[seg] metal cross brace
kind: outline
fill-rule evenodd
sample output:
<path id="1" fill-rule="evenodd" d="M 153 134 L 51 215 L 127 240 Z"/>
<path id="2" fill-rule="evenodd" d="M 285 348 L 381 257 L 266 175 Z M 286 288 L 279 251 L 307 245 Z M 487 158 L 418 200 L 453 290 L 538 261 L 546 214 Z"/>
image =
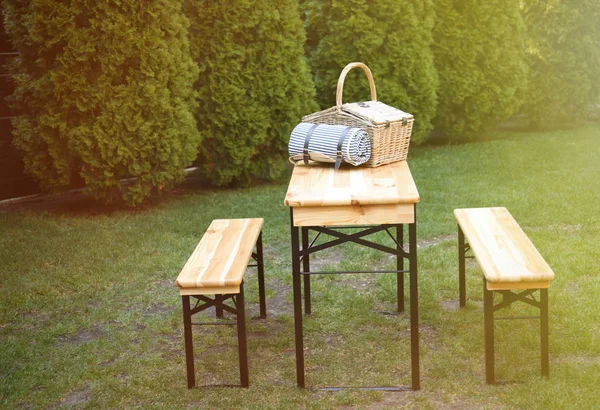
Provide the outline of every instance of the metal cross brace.
<path id="1" fill-rule="evenodd" d="M 387 225 L 381 225 L 366 229 L 362 231 L 348 234 L 324 227 L 317 226 L 309 228 L 317 232 L 326 234 L 335 237 L 336 239 L 314 246 L 303 249 L 299 252 L 302 257 L 346 242 L 351 242 L 365 246 L 391 254 L 396 255 L 400 253 L 403 258 L 408 258 L 410 254 L 402 249 L 397 249 L 360 238 L 383 230 L 387 231 L 388 227 Z M 399 243 L 394 240 L 397 245 Z"/>
<path id="2" fill-rule="evenodd" d="M 513 292 L 509 290 L 497 290 L 496 292 L 502 294 L 503 298 L 502 302 L 492 307 L 494 312 L 498 310 L 509 306 L 517 301 L 521 301 L 525 303 L 535 307 L 541 309 L 541 303 L 534 299 L 533 294 L 538 289 L 527 289 L 519 293 Z M 531 298 L 527 297 L 531 295 Z"/>

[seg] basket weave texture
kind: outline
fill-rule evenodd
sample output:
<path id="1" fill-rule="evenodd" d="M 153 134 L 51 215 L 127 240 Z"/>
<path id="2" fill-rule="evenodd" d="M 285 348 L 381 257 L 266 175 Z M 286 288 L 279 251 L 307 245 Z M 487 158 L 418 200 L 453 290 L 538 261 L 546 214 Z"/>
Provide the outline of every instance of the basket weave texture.
<path id="1" fill-rule="evenodd" d="M 364 63 L 355 62 L 347 65 L 342 71 L 338 80 L 336 96 L 336 106 L 303 117 L 302 121 L 319 124 L 342 125 L 364 129 L 369 135 L 371 140 L 371 159 L 363 165 L 369 167 L 376 167 L 390 163 L 405 160 L 407 156 L 414 119 L 412 115 L 377 101 L 375 85 L 371 71 Z M 366 75 L 370 85 L 371 101 L 346 104 L 342 104 L 342 99 L 344 80 L 348 72 L 355 67 L 362 68 Z"/>

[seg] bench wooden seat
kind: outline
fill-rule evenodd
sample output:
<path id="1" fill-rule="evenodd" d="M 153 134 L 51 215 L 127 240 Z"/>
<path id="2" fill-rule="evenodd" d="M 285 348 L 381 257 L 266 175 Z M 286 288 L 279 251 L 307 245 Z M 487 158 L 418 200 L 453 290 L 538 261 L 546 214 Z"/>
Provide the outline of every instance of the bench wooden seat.
<path id="1" fill-rule="evenodd" d="M 243 278 L 251 258 L 255 260 L 258 271 L 260 318 L 266 317 L 262 239 L 261 229 L 265 221 L 259 217 L 251 219 L 219 219 L 213 221 L 181 271 L 176 281 L 182 299 L 188 388 L 195 387 L 195 374 L 193 352 L 192 325 L 191 319 L 193 315 L 213 306 L 215 307 L 217 318 L 223 318 L 224 311 L 232 313 L 236 316 L 236 322 L 227 324 L 237 324 L 241 387 L 249 386 Z M 197 299 L 194 308 L 190 302 L 190 297 Z M 193 325 L 225 324 L 205 322 Z M 233 300 L 233 306 L 225 304 L 229 300 Z M 213 299 L 205 295 L 214 295 Z M 252 251 L 256 245 L 256 252 Z"/>
<path id="2" fill-rule="evenodd" d="M 218 219 L 213 221 L 183 268 L 176 281 L 182 295 L 209 294 L 224 294 L 239 293 L 239 287 L 264 223 L 263 218 L 254 218 L 250 219 Z"/>
<path id="3" fill-rule="evenodd" d="M 499 208 L 482 208 L 460 209 L 455 210 L 454 214 L 460 227 L 470 246 L 485 276 L 488 290 L 515 289 L 548 288 L 550 283 L 554 278 L 554 273 L 547 263 L 521 228 L 514 219 L 507 209 L 498 207 Z"/>
<path id="4" fill-rule="evenodd" d="M 537 307 L 540 311 L 541 357 L 541 371 L 543 376 L 549 376 L 548 329 L 548 287 L 555 276 L 553 271 L 506 208 L 487 208 L 455 209 L 454 214 L 458 223 L 459 287 L 459 306 L 464 307 L 466 303 L 465 258 L 472 257 L 476 258 L 483 272 L 485 353 L 486 359 L 486 378 L 489 385 L 495 383 L 494 362 L 494 311 L 507 307 L 518 301 Z M 494 293 L 502 294 L 503 300 L 494 306 Z M 528 317 L 505 317 L 500 319 L 532 319 Z M 539 290 L 540 294 L 539 302 L 533 297 L 533 293 Z M 470 250 L 474 256 L 466 256 Z"/>

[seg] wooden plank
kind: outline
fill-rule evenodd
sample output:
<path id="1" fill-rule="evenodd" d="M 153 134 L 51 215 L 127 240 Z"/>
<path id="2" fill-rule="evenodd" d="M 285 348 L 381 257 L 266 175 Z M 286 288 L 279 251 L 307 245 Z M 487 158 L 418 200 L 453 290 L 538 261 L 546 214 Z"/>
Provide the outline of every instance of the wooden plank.
<path id="1" fill-rule="evenodd" d="M 505 290 L 528 289 L 540 289 L 549 288 L 550 281 L 529 282 L 530 281 L 516 282 L 491 282 L 486 280 L 486 286 L 488 290 Z"/>
<path id="2" fill-rule="evenodd" d="M 414 223 L 414 204 L 387 204 L 383 205 L 366 205 L 332 206 L 324 207 L 320 206 L 310 207 L 293 207 L 293 214 L 294 226 L 333 226 L 354 225 L 371 224 L 375 225 L 380 224 Z"/>
<path id="3" fill-rule="evenodd" d="M 407 204 L 413 204 L 419 202 L 420 198 L 406 160 L 374 168 L 345 166 L 336 171 L 332 166 L 314 164 L 307 166 L 299 162 L 295 167 L 290 182 L 284 203 L 291 207 L 314 207 L 358 205 Z"/>
<path id="4" fill-rule="evenodd" d="M 506 208 L 473 208 L 469 209 L 458 209 L 453 212 L 471 248 L 485 275 L 490 290 L 523 288 L 548 287 L 550 281 L 554 279 L 554 273 L 547 263 L 521 228 Z"/>
<path id="5" fill-rule="evenodd" d="M 239 285 L 237 286 L 225 286 L 209 287 L 187 288 L 180 288 L 180 295 L 184 296 L 185 295 L 205 295 L 228 294 L 235 294 L 239 293 L 240 287 Z"/>
<path id="6" fill-rule="evenodd" d="M 264 222 L 260 217 L 251 219 L 221 219 L 213 221 L 178 276 L 176 283 L 180 288 L 192 288 L 239 287 L 256 242 Z"/>

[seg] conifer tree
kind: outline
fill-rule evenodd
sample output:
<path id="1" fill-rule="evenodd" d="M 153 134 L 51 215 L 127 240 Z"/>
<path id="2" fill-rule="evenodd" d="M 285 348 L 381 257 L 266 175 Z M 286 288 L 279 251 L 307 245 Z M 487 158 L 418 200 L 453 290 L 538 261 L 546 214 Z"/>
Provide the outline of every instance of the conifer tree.
<path id="1" fill-rule="evenodd" d="M 198 88 L 199 106 L 196 114 L 199 130 L 203 138 L 198 163 L 206 179 L 217 185 L 246 184 L 257 179 L 273 179 L 280 175 L 286 160 L 289 135 L 302 116 L 315 111 L 314 88 L 303 53 L 305 35 L 296 0 L 238 0 L 234 1 L 188 0 L 186 9 L 192 23 L 191 32 L 192 53 L 200 68 Z"/>
<path id="2" fill-rule="evenodd" d="M 519 7 L 519 0 L 496 0 L 490 1 L 468 0 L 436 0 L 436 23 L 434 31 L 434 47 L 435 63 L 440 77 L 439 105 L 434 123 L 437 130 L 450 140 L 471 138 L 484 129 L 492 127 L 501 121 L 510 117 L 519 109 L 526 82 L 526 67 L 524 59 L 524 27 Z"/>
<path id="3" fill-rule="evenodd" d="M 302 7 L 308 38 L 306 50 L 317 90 L 317 101 L 322 108 L 328 108 L 335 104 L 335 92 L 339 74 L 347 63 L 357 61 L 365 63 L 372 71 L 377 89 L 378 100 L 415 115 L 415 126 L 412 137 L 413 142 L 424 142 L 431 129 L 431 122 L 436 110 L 436 94 L 438 83 L 431 49 L 434 15 L 433 0 L 303 0 Z M 364 101 L 370 98 L 367 82 L 361 70 L 352 70 L 344 83 L 344 102 Z"/>
<path id="4" fill-rule="evenodd" d="M 188 23 L 179 1 L 169 0 L 69 0 L 4 0 L 5 27 L 20 55 L 11 69 L 17 86 L 12 98 L 19 115 L 14 122 L 14 142 L 23 153 L 27 170 L 47 189 L 58 189 L 71 186 L 76 181 L 83 182 L 88 192 L 105 201 L 124 200 L 131 205 L 139 204 L 154 191 L 170 187 L 184 176 L 184 169 L 196 156 L 199 138 L 193 115 L 195 101 L 193 87 L 198 71 L 189 54 Z"/>
<path id="5" fill-rule="evenodd" d="M 597 0 L 531 0 L 523 3 L 523 9 L 527 30 L 527 62 L 529 66 L 529 83 L 524 110 L 528 115 L 532 126 L 552 126 L 565 121 L 575 121 L 585 116 L 591 105 L 600 101 L 600 5 Z"/>

